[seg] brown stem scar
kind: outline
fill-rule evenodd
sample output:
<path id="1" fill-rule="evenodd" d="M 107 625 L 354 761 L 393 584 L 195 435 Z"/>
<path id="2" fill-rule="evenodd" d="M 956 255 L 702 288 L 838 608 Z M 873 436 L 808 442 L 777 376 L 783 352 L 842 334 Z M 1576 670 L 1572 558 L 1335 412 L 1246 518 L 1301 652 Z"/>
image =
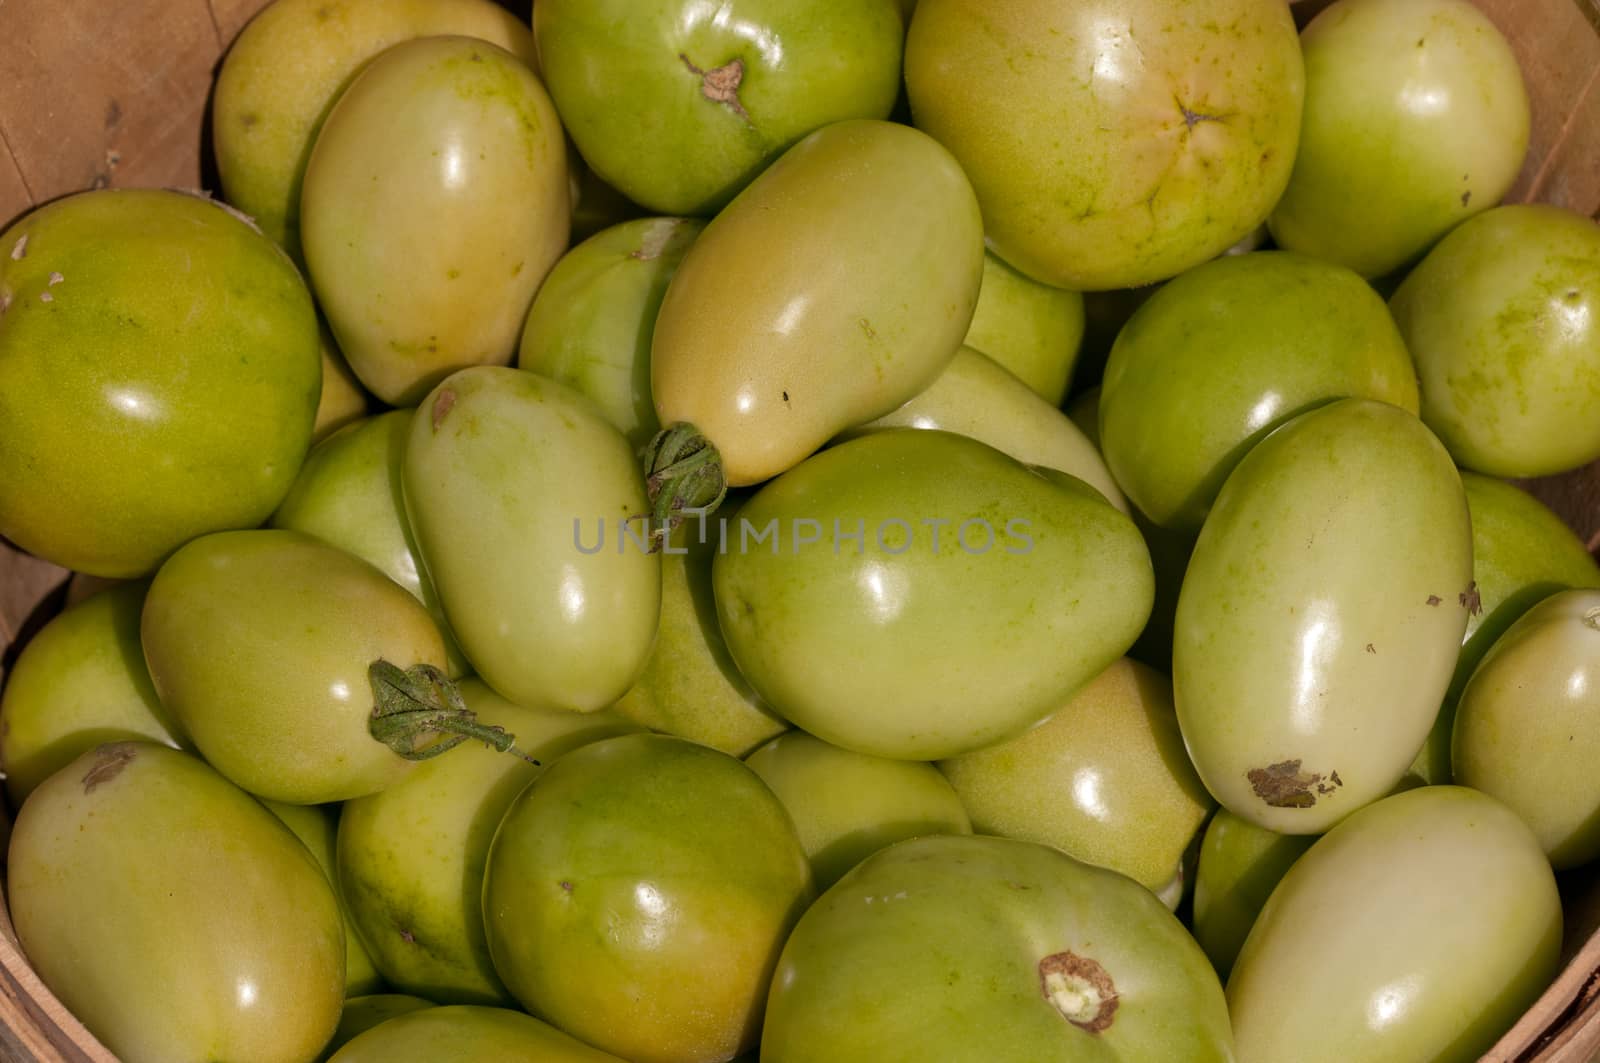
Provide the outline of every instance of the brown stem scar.
<path id="1" fill-rule="evenodd" d="M 82 777 L 83 793 L 88 794 L 100 785 L 114 779 L 137 756 L 134 747 L 128 743 L 119 743 L 100 747 L 96 754 L 94 762 L 88 772 Z"/>
<path id="2" fill-rule="evenodd" d="M 1099 1034 L 1111 1026 L 1119 1005 L 1119 1000 L 1114 982 L 1104 967 L 1094 959 L 1066 951 L 1045 956 L 1038 965 L 1042 994 L 1070 1024 L 1092 1034 Z"/>
<path id="3" fill-rule="evenodd" d="M 447 389 L 439 393 L 433 404 L 431 412 L 431 421 L 434 432 L 438 431 L 442 423 L 453 407 L 457 397 L 453 390 Z"/>
<path id="4" fill-rule="evenodd" d="M 679 57 L 689 71 L 701 78 L 701 93 L 706 99 L 725 105 L 747 124 L 754 125 L 738 96 L 738 90 L 744 77 L 744 65 L 742 59 L 736 58 L 721 66 L 706 71 L 693 63 L 685 53 L 679 53 Z"/>
<path id="5" fill-rule="evenodd" d="M 10 256 L 13 261 L 20 261 L 25 257 L 27 245 L 29 240 L 29 234 L 24 233 L 16 242 L 12 249 Z"/>
<path id="6" fill-rule="evenodd" d="M 1312 772 L 1302 772 L 1300 758 L 1271 764 L 1264 768 L 1250 769 L 1246 774 L 1254 793 L 1269 807 L 1284 808 L 1305 808 L 1315 805 L 1318 796 L 1328 796 L 1343 784 L 1336 771 L 1327 776 Z"/>

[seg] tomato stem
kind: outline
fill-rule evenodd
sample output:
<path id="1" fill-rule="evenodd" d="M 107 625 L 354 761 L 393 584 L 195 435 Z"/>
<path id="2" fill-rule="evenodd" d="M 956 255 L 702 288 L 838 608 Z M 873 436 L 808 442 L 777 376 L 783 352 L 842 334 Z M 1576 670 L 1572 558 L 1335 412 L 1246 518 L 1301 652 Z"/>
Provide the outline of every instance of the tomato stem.
<path id="1" fill-rule="evenodd" d="M 713 511 L 721 504 L 728 490 L 720 454 L 715 446 L 691 424 L 678 422 L 660 431 L 643 450 L 647 494 L 653 520 L 650 529 L 652 548 L 658 547 L 682 522 L 685 511 Z"/>
<path id="2" fill-rule="evenodd" d="M 380 657 L 369 666 L 369 681 L 376 701 L 368 724 L 371 736 L 408 760 L 425 760 L 438 756 L 472 738 L 499 752 L 509 752 L 537 766 L 540 762 L 515 749 L 515 737 L 500 727 L 481 723 L 466 705 L 458 687 L 443 670 L 422 662 L 405 671 Z"/>

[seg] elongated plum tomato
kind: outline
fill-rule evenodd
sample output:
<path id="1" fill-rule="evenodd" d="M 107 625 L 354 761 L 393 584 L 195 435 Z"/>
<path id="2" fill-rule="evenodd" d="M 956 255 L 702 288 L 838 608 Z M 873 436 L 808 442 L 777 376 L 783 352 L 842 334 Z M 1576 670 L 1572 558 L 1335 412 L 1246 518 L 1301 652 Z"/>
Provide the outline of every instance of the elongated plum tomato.
<path id="1" fill-rule="evenodd" d="M 442 638 L 423 605 L 370 564 L 300 533 L 280 529 L 217 533 L 188 543 L 161 567 L 147 595 L 140 624 L 144 653 L 157 694 L 207 760 L 231 781 L 262 798 L 304 804 L 344 800 L 380 790 L 402 778 L 414 765 L 373 737 L 368 728 L 376 700 L 368 669 L 379 659 L 405 670 L 422 663 L 443 670 L 445 659 Z"/>
<path id="2" fill-rule="evenodd" d="M 308 850 L 266 808 L 190 754 L 143 742 L 113 743 L 84 754 L 37 788 L 16 819 L 7 862 L 7 896 L 12 920 L 29 962 L 71 1013 L 125 1063 L 171 1063 L 176 1060 L 258 1060 L 264 1063 L 303 1063 L 315 1056 L 334 1031 L 343 999 L 345 934 L 332 888 Z"/>
<path id="3" fill-rule="evenodd" d="M 321 307 L 352 370 L 375 396 L 392 405 L 410 405 L 452 371 L 469 365 L 510 363 L 530 304 L 542 279 L 566 247 L 571 223 L 565 144 L 553 105 L 535 74 L 505 49 L 469 37 L 432 37 L 396 45 L 365 66 L 328 115 L 306 167 L 302 200 L 301 234 L 306 262 Z"/>
<path id="4" fill-rule="evenodd" d="M 258 525 L 283 498 L 309 445 L 319 393 L 320 363 L 316 317 L 309 291 L 286 255 L 237 216 L 200 197 L 156 190 L 104 190 L 60 198 L 24 216 L 0 237 L 0 534 L 31 553 L 81 572 L 113 578 L 145 575 L 181 544 L 207 532 Z"/>
<path id="5" fill-rule="evenodd" d="M 494 967 L 521 1004 L 588 1042 L 639 1063 L 729 1059 L 754 1045 L 773 969 L 790 928 L 815 895 L 809 864 L 787 812 L 754 772 L 732 757 L 679 738 L 641 734 L 607 739 L 566 754 L 516 798 L 502 820 L 490 851 L 483 892 L 484 915 Z"/>
<path id="6" fill-rule="evenodd" d="M 1086 484 L 1063 473 L 1034 471 L 983 443 L 943 431 L 902 429 L 881 430 L 823 451 L 761 489 L 728 525 L 713 566 L 713 587 L 722 630 L 739 670 L 774 711 L 825 741 L 859 752 L 910 760 L 950 757 L 1011 737 L 1059 709 L 1072 691 L 1108 666 L 1132 644 L 1149 614 L 1154 585 L 1149 555 L 1134 523 Z"/>
<path id="7" fill-rule="evenodd" d="M 1226 988 L 1239 1062 L 1361 1063 L 1465 1063 L 1478 1058 L 1542 992 L 1558 969 L 1563 916 L 1555 878 L 1535 838 L 1514 813 L 1492 798 L 1464 787 L 1431 786 L 1403 792 L 1360 810 L 1316 842 L 1284 875 L 1248 935 Z"/>
<path id="8" fill-rule="evenodd" d="M 1600 856 L 1600 779 L 1593 769 L 1600 752 L 1600 590 L 1570 590 L 1551 596 L 1527 612 L 1499 638 L 1484 657 L 1462 694 L 1454 726 L 1453 763 L 1456 781 L 1500 799 L 1529 824 L 1556 869 L 1574 868 Z"/>
<path id="9" fill-rule="evenodd" d="M 1046 845 L 989 837 L 941 836 L 904 841 L 870 857 L 825 894 L 802 918 L 783 949 L 762 1032 L 764 1063 L 877 1063 L 884 1060 L 1010 1060 L 1051 1063 L 1177 1060 L 1217 1063 L 1233 1060 L 1223 990 L 1200 948 L 1154 895 L 1120 874 L 1083 864 Z"/>
<path id="10" fill-rule="evenodd" d="M 624 1063 L 616 1057 L 598 1050 L 529 1015 L 507 1009 L 477 1006 L 453 1006 L 417 1009 L 390 1019 L 356 1036 L 331 1057 L 328 1063 L 483 1063 L 487 1061 L 536 1060 L 540 1063 Z"/>
<path id="11" fill-rule="evenodd" d="M 1469 514 L 1460 478 L 1442 445 L 1413 414 L 1368 399 L 1344 399 L 1299 416 L 1256 445 L 1229 476 L 1199 536 L 1178 600 L 1173 659 L 1176 706 L 1185 742 L 1203 781 L 1225 807 L 1262 827 L 1282 833 L 1319 834 L 1356 809 L 1386 794 L 1400 781 L 1428 734 L 1447 688 L 1474 599 Z"/>
<path id="12" fill-rule="evenodd" d="M 645 509 L 645 493 L 633 450 L 594 403 L 566 386 L 525 371 L 504 367 L 475 367 L 451 375 L 428 396 L 414 418 L 403 461 L 403 492 L 413 534 L 463 652 L 479 676 L 505 698 L 531 708 L 595 711 L 610 706 L 628 689 L 646 663 L 660 608 L 660 556 L 625 538 Z"/>
<path id="13" fill-rule="evenodd" d="M 704 496 L 687 490 L 682 472 L 654 487 L 659 513 L 716 500 L 722 487 L 755 484 L 791 468 L 843 429 L 888 413 L 927 387 L 954 356 L 969 325 L 983 274 L 982 220 L 969 183 L 954 159 L 932 139 L 904 125 L 862 119 L 823 127 L 789 150 L 707 225 L 672 279 L 655 323 L 650 377 L 657 415 L 668 434 L 652 455 L 654 472 L 662 472 L 691 449 L 707 443 L 720 458 L 720 473 L 709 474 Z M 670 435 L 681 424 L 693 427 L 685 439 Z"/>

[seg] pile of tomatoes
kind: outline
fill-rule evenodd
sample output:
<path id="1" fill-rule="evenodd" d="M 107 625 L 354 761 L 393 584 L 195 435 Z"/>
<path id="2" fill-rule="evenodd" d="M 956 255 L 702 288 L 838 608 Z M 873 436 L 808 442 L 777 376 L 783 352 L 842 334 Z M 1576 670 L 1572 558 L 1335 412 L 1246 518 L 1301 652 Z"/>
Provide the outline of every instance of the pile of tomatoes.
<path id="1" fill-rule="evenodd" d="M 94 584 L 23 647 L 0 700 L 0 759 L 14 809 L 6 894 L 20 943 L 47 986 L 121 1059 L 141 1061 L 627 1061 L 1472 1060 L 1502 1035 L 1556 975 L 1563 923 L 1555 872 L 1600 858 L 1600 569 L 1570 529 L 1507 479 L 1554 474 L 1600 458 L 1600 226 L 1560 206 L 1503 205 L 1528 151 L 1529 106 L 1510 45 L 1467 0 L 1336 0 L 1300 30 L 1283 0 L 537 0 L 531 26 L 487 0 L 273 0 L 235 41 L 215 81 L 213 133 L 223 200 L 166 190 L 94 190 L 40 206 L 0 234 L 0 535 Z"/>

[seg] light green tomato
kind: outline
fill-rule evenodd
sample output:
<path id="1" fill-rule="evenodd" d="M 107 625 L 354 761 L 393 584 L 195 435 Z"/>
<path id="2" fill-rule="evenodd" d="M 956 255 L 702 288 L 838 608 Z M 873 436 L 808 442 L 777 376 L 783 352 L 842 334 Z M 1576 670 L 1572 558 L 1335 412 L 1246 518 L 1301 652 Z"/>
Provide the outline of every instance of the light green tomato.
<path id="1" fill-rule="evenodd" d="M 728 1059 L 754 1046 L 778 953 L 796 920 L 815 895 L 809 864 L 783 805 L 750 769 L 736 759 L 686 740 L 638 733 L 598 742 L 564 756 L 516 798 L 496 833 L 485 876 L 483 907 L 495 968 L 521 1004 L 588 1042 L 638 1063 Z"/>
<path id="2" fill-rule="evenodd" d="M 985 254 L 982 281 L 978 300 L 964 343 L 1007 369 L 1050 404 L 1058 407 L 1065 397 L 1085 328 L 1083 294 L 1041 284 L 1009 266 L 991 251 Z"/>
<path id="3" fill-rule="evenodd" d="M 1149 614 L 1153 580 L 1148 552 L 1133 523 L 1086 484 L 1058 472 L 1053 480 L 976 441 L 946 432 L 888 428 L 825 450 L 762 489 L 742 510 L 713 566 L 713 586 L 722 630 L 739 669 L 775 712 L 826 741 L 859 752 L 914 761 L 950 757 L 1011 737 L 1058 709 L 1072 691 L 1105 668 L 1133 643 Z"/>
<path id="4" fill-rule="evenodd" d="M 485 937 L 480 899 L 484 868 L 494 831 L 512 800 L 541 770 L 517 756 L 500 753 L 472 741 L 422 765 L 402 782 L 382 792 L 344 803 L 338 830 L 338 871 L 353 919 L 386 981 L 396 989 L 442 1003 L 510 1003 L 510 999 L 493 969 Z M 578 745 L 634 730 L 631 725 L 607 712 L 585 715 L 519 707 L 502 698 L 477 679 L 467 679 L 459 688 L 466 704 L 482 723 L 501 726 L 516 737 L 516 749 L 546 765 Z"/>
<path id="5" fill-rule="evenodd" d="M 305 169 L 301 229 L 306 264 L 323 311 L 349 365 L 369 390 L 389 405 L 412 405 L 444 377 L 463 366 L 510 363 L 535 290 L 568 243 L 571 215 L 564 140 L 554 108 L 535 74 L 511 53 L 483 41 L 460 36 L 427 38 L 396 45 L 365 66 L 328 115 Z"/>
<path id="6" fill-rule="evenodd" d="M 291 830 L 317 861 L 339 900 L 340 911 L 346 934 L 345 967 L 345 993 L 347 997 L 376 993 L 383 987 L 383 981 L 358 935 L 342 897 L 336 863 L 336 837 L 338 817 L 335 809 L 327 806 L 287 804 L 263 799 L 264 806 Z"/>
<path id="7" fill-rule="evenodd" d="M 565 126 L 590 167 L 627 197 L 658 213 L 712 215 L 789 146 L 819 127 L 852 118 L 887 118 L 898 95 L 903 28 L 895 0 L 733 0 L 714 6 L 682 0 L 540 0 L 533 17 L 542 67 Z"/>
<path id="8" fill-rule="evenodd" d="M 928 0 L 918 5 L 906 42 L 905 77 L 915 123 L 950 149 L 970 176 L 983 209 L 989 243 L 1000 257 L 1037 281 L 1079 290 L 1137 287 L 1170 277 L 1223 253 L 1264 221 L 1289 178 L 1301 120 L 1303 68 L 1291 13 L 1280 0 L 1076 0 L 1015 0 L 998 6 L 988 0 Z"/>
<path id="9" fill-rule="evenodd" d="M 689 516 L 662 550 L 662 596 L 659 625 L 650 656 L 637 682 L 612 706 L 615 712 L 645 728 L 690 739 L 741 759 L 768 740 L 788 730 L 788 724 L 768 711 L 734 664 L 719 627 L 712 587 L 712 563 L 725 526 L 737 529 L 737 505 L 726 501 L 713 517 Z"/>
<path id="10" fill-rule="evenodd" d="M 966 811 L 949 782 L 931 764 L 892 760 L 844 750 L 798 731 L 775 738 L 746 758 L 746 764 L 767 783 L 789 812 L 811 864 L 819 890 L 825 890 L 868 856 L 899 840 L 930 834 L 970 834 L 973 830 Z"/>
<path id="11" fill-rule="evenodd" d="M 1065 408 L 1065 412 L 1097 449 L 1101 450 L 1099 407 L 1101 388 L 1097 385 L 1074 397 Z"/>
<path id="12" fill-rule="evenodd" d="M 403 40 L 445 34 L 462 34 L 483 39 L 513 51 L 531 65 L 535 62 L 533 43 L 525 22 L 488 0 L 274 0 L 258 13 L 232 43 L 216 79 L 211 132 L 226 200 L 255 219 L 265 233 L 300 259 L 299 223 L 301 188 L 306 162 L 326 115 L 366 61 Z"/>
<path id="13" fill-rule="evenodd" d="M 683 422 L 694 426 L 719 452 L 723 476 L 731 487 L 756 484 L 786 471 L 842 431 L 890 412 L 929 386 L 955 355 L 971 318 L 982 278 L 983 220 L 971 187 L 956 160 L 930 137 L 898 123 L 863 120 L 833 124 L 812 134 L 783 155 L 708 225 L 682 262 L 661 305 L 651 347 L 651 387 L 657 415 L 664 427 Z"/>
<path id="14" fill-rule="evenodd" d="M 940 763 L 979 832 L 1051 845 L 1082 861 L 1126 874 L 1155 893 L 1181 881 L 1182 858 L 1214 803 L 1187 759 L 1173 706 L 1170 682 L 1157 671 L 1124 657 L 1079 689 L 1047 721 L 1011 740 Z"/>
<path id="15" fill-rule="evenodd" d="M 877 1063 L 884 1060 L 1027 1060 L 1033 1063 L 1138 1060 L 1232 1061 L 1228 1017 L 1216 975 L 1182 925 L 1147 891 L 1121 875 L 1085 864 L 1046 846 L 1000 838 L 945 836 L 907 840 L 869 858 L 824 895 L 803 917 L 783 950 L 762 1036 L 762 1063 Z"/>
<path id="16" fill-rule="evenodd" d="M 1004 367 L 970 347 L 963 347 L 929 387 L 893 412 L 845 433 L 846 438 L 881 428 L 900 427 L 949 431 L 981 441 L 1028 465 L 1041 466 L 1068 473 L 1088 483 L 1117 508 L 1129 513 L 1127 502 L 1096 447 L 1064 413 L 1038 395 Z"/>
<path id="17" fill-rule="evenodd" d="M 1173 676 L 1178 716 L 1189 752 L 1207 787 L 1229 811 L 1278 833 L 1316 834 L 1393 789 L 1428 736 L 1450 680 L 1472 604 L 1471 530 L 1463 487 L 1446 451 L 1413 414 L 1367 399 L 1343 399 L 1299 416 L 1256 445 L 1231 474 L 1201 532 L 1180 593 L 1175 624 Z"/>
<path id="18" fill-rule="evenodd" d="M 1409 354 L 1382 300 L 1355 272 L 1287 252 L 1269 251 L 1219 258 L 1172 280 L 1135 312 L 1116 340 L 1103 378 L 1100 409 L 1101 437 L 1107 463 L 1135 505 L 1157 525 L 1196 531 L 1235 464 L 1266 434 L 1295 415 L 1331 399 L 1352 396 L 1385 401 L 1415 414 L 1418 409 L 1417 385 Z"/>
<path id="19" fill-rule="evenodd" d="M 1270 896 L 1238 956 L 1227 989 L 1239 1063 L 1267 1063 L 1291 1059 L 1299 1063 L 1412 1063 L 1462 1063 L 1478 1059 L 1542 992 L 1558 970 L 1563 914 L 1554 877 L 1533 834 L 1502 804 L 1476 791 L 1455 787 L 1424 787 L 1386 798 L 1342 822 L 1297 860 Z"/>
<path id="20" fill-rule="evenodd" d="M 1468 221 L 1443 239 L 1396 291 L 1390 306 L 1415 359 L 1421 384 L 1422 416 L 1462 466 L 1497 476 L 1532 477 L 1567 471 L 1600 457 L 1600 423 L 1593 411 L 1600 394 L 1600 224 L 1572 211 L 1543 204 L 1500 207 Z"/>
<path id="21" fill-rule="evenodd" d="M 1445 699 L 1428 740 L 1413 765 L 1410 774 L 1426 784 L 1443 784 L 1451 781 L 1450 750 L 1456 707 L 1462 691 L 1487 650 L 1528 609 L 1560 589 L 1600 587 L 1600 568 L 1573 531 L 1538 499 L 1511 483 L 1465 471 L 1461 475 L 1471 519 L 1473 542 L 1473 580 L 1478 608 L 1469 611 L 1464 639 Z"/>
<path id="22" fill-rule="evenodd" d="M 335 1029 L 344 995 L 344 933 L 334 893 L 308 850 L 267 810 L 194 756 L 147 742 L 107 744 L 78 758 L 37 788 L 16 819 L 7 857 L 9 914 L 29 963 L 64 1006 L 124 1063 L 172 1063 L 177 1060 L 251 1060 L 263 1063 L 299 1063 L 314 1058 Z"/>
<path id="23" fill-rule="evenodd" d="M 540 1063 L 624 1063 L 616 1057 L 592 1048 L 530 1015 L 506 1009 L 476 1006 L 451 1006 L 419 1009 L 381 1023 L 354 1038 L 330 1058 L 330 1063 L 485 1063 L 492 1060 L 525 1060 Z"/>
<path id="24" fill-rule="evenodd" d="M 1204 833 L 1195 880 L 1193 902 L 1193 926 L 1195 937 L 1221 976 L 1226 978 L 1255 920 L 1279 881 L 1294 863 L 1316 840 L 1316 836 L 1279 834 L 1265 829 L 1220 808 Z"/>
<path id="25" fill-rule="evenodd" d="M 261 797 L 294 804 L 328 803 L 376 792 L 398 781 L 415 765 L 372 737 L 368 725 L 375 703 L 368 668 L 379 659 L 405 670 L 419 664 L 445 667 L 442 638 L 422 604 L 370 564 L 301 533 L 281 529 L 216 533 L 190 542 L 165 563 L 152 583 L 142 613 L 140 638 L 158 697 L 209 762 L 234 783 Z"/>
<path id="26" fill-rule="evenodd" d="M 1600 756 L 1600 590 L 1566 590 L 1544 600 L 1522 616 L 1489 649 L 1462 693 L 1455 721 L 1452 759 L 1456 781 L 1500 799 L 1530 826 L 1557 870 L 1580 866 L 1600 856 L 1600 778 L 1593 769 Z"/>
<path id="27" fill-rule="evenodd" d="M 1305 62 L 1305 115 L 1293 174 L 1269 221 L 1278 246 L 1343 265 L 1367 277 L 1379 277 L 1412 261 L 1461 221 L 1500 202 L 1521 169 L 1529 138 L 1529 104 L 1515 55 L 1492 21 L 1468 0 L 1338 0 L 1312 20 L 1301 35 Z"/>
<path id="28" fill-rule="evenodd" d="M 704 226 L 700 222 L 679 218 L 642 218 L 604 230 L 571 250 L 557 262 L 535 297 L 522 332 L 517 367 L 561 381 L 591 398 L 635 448 L 642 448 L 659 430 L 650 390 L 650 351 L 654 322 L 667 286 L 687 250 Z"/>
<path id="29" fill-rule="evenodd" d="M 343 428 L 313 448 L 289 492 L 271 519 L 271 526 L 303 532 L 373 564 L 425 605 L 444 637 L 451 675 L 458 677 L 468 670 L 446 621 L 435 589 L 420 561 L 405 513 L 401 484 L 402 457 L 414 410 L 393 410 Z"/>
<path id="30" fill-rule="evenodd" d="M 360 419 L 366 415 L 370 398 L 334 343 L 324 324 L 318 328 L 322 366 L 322 384 L 313 428 L 313 442 L 320 442 L 345 425 Z"/>
<path id="31" fill-rule="evenodd" d="M 201 197 L 168 191 L 129 189 L 93 191 L 58 199 L 27 214 L 0 235 L 0 535 L 28 552 L 76 571 L 117 579 L 145 575 L 185 541 L 214 530 L 257 526 L 281 500 L 309 446 L 320 387 L 316 314 L 308 289 L 286 255 L 234 213 Z"/>
<path id="32" fill-rule="evenodd" d="M 12 808 L 19 807 L 36 786 L 79 755 L 105 742 L 139 739 L 180 747 L 174 724 L 155 693 L 140 648 L 138 623 L 147 585 L 141 582 L 112 586 L 59 613 L 24 645 L 0 695 L 0 765 Z"/>
<path id="33" fill-rule="evenodd" d="M 592 402 L 560 383 L 514 368 L 480 367 L 460 371 L 443 381 L 420 407 L 407 442 L 402 479 L 408 519 L 460 647 L 476 672 L 503 697 L 532 708 L 596 711 L 614 703 L 635 681 L 647 659 L 660 611 L 659 558 L 626 535 L 643 533 L 634 517 L 646 511 L 644 486 L 632 449 Z"/>
<path id="34" fill-rule="evenodd" d="M 325 1060 L 358 1035 L 397 1016 L 435 1006 L 433 1002 L 403 994 L 379 993 L 347 998 L 336 1030 L 319 1058 Z"/>

